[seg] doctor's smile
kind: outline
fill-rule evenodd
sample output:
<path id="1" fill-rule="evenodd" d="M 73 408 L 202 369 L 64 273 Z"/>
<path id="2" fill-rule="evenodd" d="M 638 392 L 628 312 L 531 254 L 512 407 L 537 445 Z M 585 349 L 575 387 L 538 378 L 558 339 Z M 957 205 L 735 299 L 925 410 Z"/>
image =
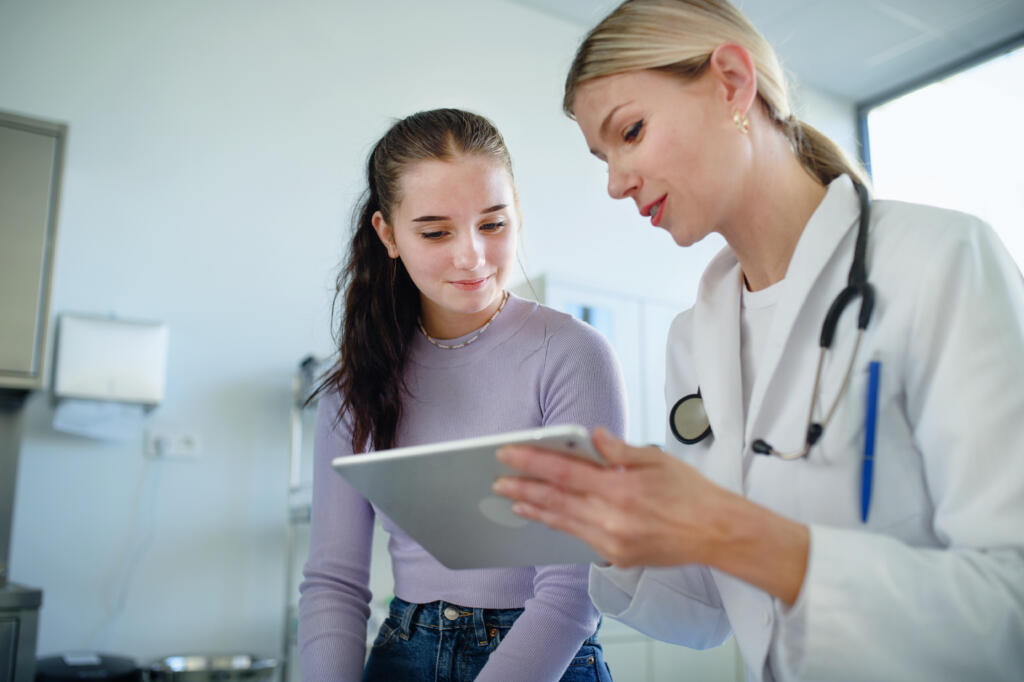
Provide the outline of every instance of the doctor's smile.
<path id="1" fill-rule="evenodd" d="M 650 217 L 652 226 L 660 227 L 664 208 L 667 201 L 667 194 L 640 209 L 640 214 L 644 217 Z"/>

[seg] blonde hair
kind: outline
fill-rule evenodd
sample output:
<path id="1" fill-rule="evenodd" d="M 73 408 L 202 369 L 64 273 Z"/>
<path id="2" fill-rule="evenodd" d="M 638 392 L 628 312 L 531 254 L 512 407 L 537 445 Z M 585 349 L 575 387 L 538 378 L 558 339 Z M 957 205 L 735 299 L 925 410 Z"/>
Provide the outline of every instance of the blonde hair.
<path id="1" fill-rule="evenodd" d="M 577 52 L 566 79 L 563 109 L 570 118 L 574 118 L 573 104 L 580 85 L 593 79 L 638 70 L 655 70 L 670 73 L 687 81 L 696 79 L 707 70 L 714 49 L 725 42 L 743 46 L 750 54 L 756 70 L 758 97 L 767 116 L 787 138 L 802 166 L 825 186 L 841 174 L 849 174 L 854 181 L 869 185 L 865 171 L 829 138 L 793 115 L 785 77 L 773 48 L 742 13 L 725 0 L 626 0 L 589 32 Z"/>

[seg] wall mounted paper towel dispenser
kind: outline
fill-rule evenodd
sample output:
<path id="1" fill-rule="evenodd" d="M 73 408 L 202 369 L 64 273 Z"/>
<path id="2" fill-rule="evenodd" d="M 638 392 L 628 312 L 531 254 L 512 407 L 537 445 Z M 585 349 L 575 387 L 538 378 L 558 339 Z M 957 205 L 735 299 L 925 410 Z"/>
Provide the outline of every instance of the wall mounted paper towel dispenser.
<path id="1" fill-rule="evenodd" d="M 156 405 L 164 399 L 168 341 L 168 330 L 166 324 L 123 320 L 119 319 L 64 314 L 59 317 L 54 374 L 54 396 L 58 399 L 70 398 Z"/>

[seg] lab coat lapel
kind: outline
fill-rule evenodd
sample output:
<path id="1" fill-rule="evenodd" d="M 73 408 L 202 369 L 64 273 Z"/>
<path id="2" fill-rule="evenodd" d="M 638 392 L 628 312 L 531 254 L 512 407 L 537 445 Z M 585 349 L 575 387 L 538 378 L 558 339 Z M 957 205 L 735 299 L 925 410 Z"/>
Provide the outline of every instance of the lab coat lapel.
<path id="1" fill-rule="evenodd" d="M 705 473 L 717 483 L 737 492 L 742 492 L 741 463 L 743 424 L 742 388 L 740 372 L 740 299 L 742 276 L 738 262 L 730 249 L 725 247 L 709 264 L 702 278 L 694 311 L 694 370 L 712 429 L 714 440 L 712 456 L 707 459 Z"/>
<path id="2" fill-rule="evenodd" d="M 849 177 L 844 175 L 831 182 L 826 195 L 808 222 L 799 240 L 788 268 L 765 347 L 760 350 L 762 357 L 751 395 L 745 435 L 747 444 L 766 433 L 765 426 L 758 423 L 765 411 L 765 421 L 777 421 L 782 403 L 804 415 L 809 406 L 810 395 L 796 395 L 795 400 L 777 400 L 766 405 L 765 400 L 787 354 L 803 362 L 796 369 L 803 376 L 810 376 L 807 391 L 811 390 L 816 353 L 820 343 L 820 326 L 830 304 L 845 283 L 852 256 L 852 249 L 847 253 L 837 253 L 838 245 L 852 229 L 859 215 L 859 205 L 856 191 Z M 817 290 L 815 285 L 822 285 L 822 274 L 827 264 L 837 260 L 842 272 L 842 283 L 834 286 L 831 282 Z M 795 441 L 774 443 L 782 450 L 795 450 L 802 446 L 803 435 L 798 428 L 790 437 Z"/>

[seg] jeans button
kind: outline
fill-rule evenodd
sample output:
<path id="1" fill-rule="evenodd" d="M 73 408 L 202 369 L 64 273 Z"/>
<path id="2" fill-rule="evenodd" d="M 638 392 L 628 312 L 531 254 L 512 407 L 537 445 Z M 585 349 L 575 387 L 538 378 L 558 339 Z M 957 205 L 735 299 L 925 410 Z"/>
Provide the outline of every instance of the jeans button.
<path id="1" fill-rule="evenodd" d="M 444 617 L 450 621 L 454 621 L 459 617 L 459 613 L 457 609 L 453 607 L 449 606 L 444 609 L 443 613 Z"/>

